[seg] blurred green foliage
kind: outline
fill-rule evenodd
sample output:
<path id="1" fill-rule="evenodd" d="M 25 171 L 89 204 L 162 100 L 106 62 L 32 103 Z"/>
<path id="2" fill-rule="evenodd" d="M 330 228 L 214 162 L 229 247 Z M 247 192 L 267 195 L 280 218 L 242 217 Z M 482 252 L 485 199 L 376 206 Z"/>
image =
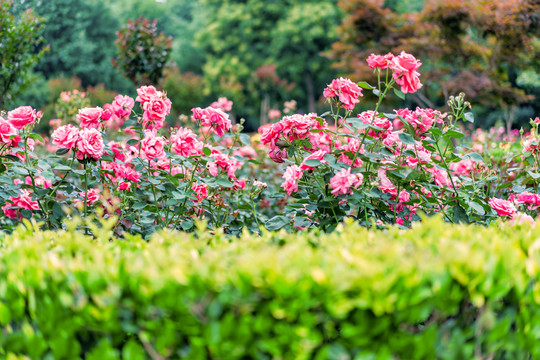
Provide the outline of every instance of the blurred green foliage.
<path id="1" fill-rule="evenodd" d="M 33 77 L 31 71 L 38 61 L 46 52 L 47 48 L 42 46 L 43 40 L 41 35 L 43 28 L 39 19 L 31 9 L 23 12 L 19 13 L 13 11 L 13 1 L 9 0 L 0 0 L 0 110 L 13 101 L 13 98 L 20 94 L 37 77 Z"/>
<path id="2" fill-rule="evenodd" d="M 128 234 L 122 240 L 111 237 L 115 219 L 97 225 L 90 221 L 94 239 L 75 230 L 79 221 L 66 221 L 66 231 L 41 231 L 27 222 L 10 235 L 0 235 L 0 295 L 4 301 L 0 301 L 0 357 L 27 356 L 33 359 L 118 359 L 121 355 L 127 359 L 350 359 L 534 359 L 540 357 L 540 285 L 540 227 L 497 225 L 483 227 L 447 224 L 439 217 L 433 217 L 406 231 L 392 228 L 384 232 L 365 229 L 354 224 L 340 226 L 333 234 L 266 232 L 257 237 L 246 234 L 232 240 L 221 233 L 209 234 L 201 223 L 196 234 L 157 231 L 148 241 Z"/>

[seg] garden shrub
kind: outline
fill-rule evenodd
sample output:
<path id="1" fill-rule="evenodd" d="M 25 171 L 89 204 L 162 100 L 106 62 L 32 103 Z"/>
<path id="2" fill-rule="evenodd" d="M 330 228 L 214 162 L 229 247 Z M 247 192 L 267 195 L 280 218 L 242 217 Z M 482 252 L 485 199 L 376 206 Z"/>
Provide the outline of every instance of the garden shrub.
<path id="1" fill-rule="evenodd" d="M 332 234 L 321 234 L 319 230 L 295 234 L 263 231 L 259 237 L 245 233 L 233 240 L 219 231 L 212 235 L 199 223 L 194 234 L 162 230 L 154 233 L 147 242 L 140 237 L 126 234 L 124 239 L 113 238 L 114 219 L 89 225 L 96 237 L 89 237 L 75 230 L 79 220 L 68 221 L 66 230 L 45 231 L 26 220 L 10 235 L 4 234 L 0 241 L 0 356 L 4 358 L 57 359 L 179 359 L 519 359 L 540 357 L 540 321 L 540 228 L 526 224 L 515 227 L 500 223 L 489 226 L 450 225 L 437 216 L 413 225 L 411 231 L 392 227 L 385 232 L 366 229 L 353 222 L 339 226 Z"/>

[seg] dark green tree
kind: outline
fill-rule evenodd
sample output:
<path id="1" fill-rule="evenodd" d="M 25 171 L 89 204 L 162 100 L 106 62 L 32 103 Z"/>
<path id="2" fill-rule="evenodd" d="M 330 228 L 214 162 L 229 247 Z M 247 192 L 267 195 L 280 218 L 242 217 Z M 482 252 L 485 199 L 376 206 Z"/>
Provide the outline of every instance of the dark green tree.
<path id="1" fill-rule="evenodd" d="M 48 47 L 42 47 L 43 39 L 41 35 L 42 29 L 39 18 L 35 16 L 34 12 L 30 9 L 15 15 L 12 11 L 13 1 L 0 0 L 0 109 L 13 101 L 14 97 L 21 93 L 30 83 L 32 79 L 31 70 L 46 51 Z"/>

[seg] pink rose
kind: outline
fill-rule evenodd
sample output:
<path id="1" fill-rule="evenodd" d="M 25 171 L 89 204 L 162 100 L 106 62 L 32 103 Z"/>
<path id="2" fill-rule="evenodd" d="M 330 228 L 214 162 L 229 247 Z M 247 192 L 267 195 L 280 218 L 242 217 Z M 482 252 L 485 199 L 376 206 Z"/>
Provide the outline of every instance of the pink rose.
<path id="1" fill-rule="evenodd" d="M 80 123 L 81 128 L 92 128 L 97 129 L 100 125 L 100 120 L 103 113 L 103 109 L 99 107 L 95 107 L 93 108 L 86 108 L 80 109 L 76 116 Z"/>
<path id="2" fill-rule="evenodd" d="M 155 98 L 159 98 L 163 96 L 162 92 L 157 90 L 154 86 L 141 86 L 143 87 L 137 89 L 137 93 L 138 95 L 136 99 L 135 98 L 136 101 L 141 103 L 141 106 L 144 106 L 145 103 Z"/>
<path id="3" fill-rule="evenodd" d="M 230 119 L 228 114 L 219 109 L 216 109 L 212 107 L 208 107 L 204 109 L 198 108 L 192 108 L 194 120 L 200 120 L 200 125 L 204 127 L 209 127 L 214 133 L 220 137 L 222 137 L 226 131 L 230 130 L 232 126 Z"/>
<path id="4" fill-rule="evenodd" d="M 363 175 L 360 173 L 355 174 L 351 174 L 351 168 L 342 169 L 330 179 L 330 186 L 333 190 L 330 192 L 335 195 L 346 194 L 350 192 L 352 187 L 357 188 L 363 181 Z"/>
<path id="5" fill-rule="evenodd" d="M 338 97 L 344 108 L 349 110 L 353 110 L 356 103 L 360 103 L 358 97 L 363 96 L 362 90 L 359 86 L 348 79 L 342 78 L 334 79 L 328 87 L 324 90 L 323 95 L 327 98 Z"/>
<path id="6" fill-rule="evenodd" d="M 53 142 L 58 146 L 70 149 L 75 145 L 79 137 L 79 129 L 78 129 L 70 124 L 59 127 L 51 135 Z"/>
<path id="7" fill-rule="evenodd" d="M 86 128 L 79 131 L 79 137 L 77 141 L 77 158 L 80 160 L 84 159 L 85 156 L 92 158 L 95 160 L 99 160 L 103 154 L 104 150 L 104 144 L 103 139 L 101 133 L 97 129 L 93 128 Z"/>
<path id="8" fill-rule="evenodd" d="M 37 118 L 41 117 L 41 112 L 37 112 L 30 106 L 22 106 L 8 112 L 8 120 L 15 128 L 20 129 L 24 128 L 27 124 L 33 124 Z"/>
<path id="9" fill-rule="evenodd" d="M 126 191 L 130 190 L 132 184 L 127 182 L 121 181 L 118 186 L 118 190 L 121 191 Z"/>
<path id="10" fill-rule="evenodd" d="M 87 193 L 83 192 L 79 192 L 79 196 L 81 196 L 83 200 L 75 199 L 74 198 L 74 203 L 77 204 L 83 204 L 86 196 L 87 200 L 87 205 L 93 204 L 94 203 L 99 200 L 99 196 L 100 190 L 98 189 L 88 189 Z"/>
<path id="11" fill-rule="evenodd" d="M 166 117 L 170 112 L 171 107 L 171 103 L 169 99 L 160 97 L 155 97 L 144 103 L 143 107 L 144 111 L 143 118 L 143 128 L 146 130 L 152 130 L 161 128 Z"/>
<path id="12" fill-rule="evenodd" d="M 117 95 L 112 103 L 113 113 L 120 119 L 126 118 L 130 116 L 132 108 L 134 107 L 134 99 L 128 96 L 121 95 Z"/>
<path id="13" fill-rule="evenodd" d="M 203 183 L 204 184 L 193 183 L 192 188 L 192 189 L 195 193 L 197 198 L 197 200 L 191 200 L 195 202 L 200 202 L 208 197 L 208 190 L 207 185 Z"/>
<path id="14" fill-rule="evenodd" d="M 393 57 L 389 65 L 389 66 L 394 72 L 393 76 L 397 84 L 401 86 L 401 91 L 404 93 L 414 93 L 423 86 L 419 80 L 419 74 L 416 70 L 423 64 L 412 55 L 402 51 L 400 55 Z"/>
<path id="15" fill-rule="evenodd" d="M 232 109 L 233 102 L 228 100 L 226 97 L 220 97 L 218 100 L 218 101 L 212 103 L 210 106 L 217 109 L 228 112 L 229 111 Z"/>
<path id="16" fill-rule="evenodd" d="M 167 142 L 163 137 L 156 136 L 153 132 L 147 131 L 145 133 L 145 137 L 141 142 L 141 155 L 140 153 L 141 158 L 148 160 L 152 160 L 156 158 L 160 159 L 165 157 L 164 149 Z"/>
<path id="17" fill-rule="evenodd" d="M 372 53 L 366 60 L 370 68 L 374 69 L 375 68 L 386 69 L 388 66 L 389 61 L 394 57 L 394 55 L 390 53 L 389 53 L 385 55 L 376 55 Z"/>
<path id="18" fill-rule="evenodd" d="M 203 145 L 197 138 L 197 136 L 194 132 L 189 129 L 184 128 L 180 128 L 175 134 L 171 136 L 172 150 L 178 155 L 187 157 L 191 156 L 200 155 L 202 151 Z"/>
<path id="19" fill-rule="evenodd" d="M 303 172 L 299 166 L 295 165 L 290 165 L 286 170 L 283 176 L 282 176 L 285 180 L 281 187 L 286 191 L 289 196 L 294 192 L 298 191 L 298 181 L 303 177 Z"/>
<path id="20" fill-rule="evenodd" d="M 497 213 L 500 216 L 510 216 L 514 214 L 517 210 L 514 204 L 509 201 L 497 198 L 491 198 L 488 203 Z"/>
<path id="21" fill-rule="evenodd" d="M 17 130 L 12 124 L 1 117 L 0 118 L 0 140 L 1 142 L 6 144 L 10 144 L 13 146 L 17 145 L 13 142 L 14 138 L 10 139 L 11 136 L 17 136 L 18 134 Z"/>

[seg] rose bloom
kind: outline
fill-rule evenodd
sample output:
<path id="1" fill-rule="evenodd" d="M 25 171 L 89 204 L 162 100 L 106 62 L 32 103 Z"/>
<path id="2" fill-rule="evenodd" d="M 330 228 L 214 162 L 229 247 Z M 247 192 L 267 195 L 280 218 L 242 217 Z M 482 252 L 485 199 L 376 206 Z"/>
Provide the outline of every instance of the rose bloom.
<path id="1" fill-rule="evenodd" d="M 59 127 L 51 134 L 52 142 L 59 146 L 70 149 L 75 145 L 79 137 L 79 129 L 70 124 Z"/>
<path id="2" fill-rule="evenodd" d="M 419 78 L 419 74 L 416 70 L 423 64 L 413 56 L 402 51 L 400 55 L 393 57 L 389 65 L 389 66 L 394 72 L 393 76 L 397 84 L 401 86 L 401 91 L 404 93 L 414 93 L 423 86 L 420 82 Z"/>
<path id="3" fill-rule="evenodd" d="M 121 181 L 118 186 L 118 190 L 121 191 L 129 191 L 131 187 L 131 183 L 127 182 Z"/>
<path id="4" fill-rule="evenodd" d="M 146 130 L 151 130 L 158 129 L 162 127 L 166 116 L 170 113 L 171 105 L 172 105 L 169 99 L 165 97 L 155 97 L 144 103 L 143 107 L 144 111 L 143 118 L 143 128 Z"/>
<path id="5" fill-rule="evenodd" d="M 303 175 L 303 172 L 299 166 L 295 165 L 290 165 L 286 170 L 283 176 L 282 176 L 285 180 L 281 187 L 286 190 L 288 195 L 290 195 L 294 192 L 298 191 L 298 185 L 297 181 L 301 179 Z"/>
<path id="6" fill-rule="evenodd" d="M 128 118 L 131 113 L 131 111 L 134 106 L 134 99 L 126 95 L 117 95 L 112 103 L 113 114 L 117 116 L 119 119 Z"/>
<path id="7" fill-rule="evenodd" d="M 15 146 L 14 142 L 14 138 L 10 139 L 11 136 L 17 136 L 18 134 L 17 129 L 9 122 L 4 119 L 5 118 L 0 117 L 0 140 L 1 142 L 6 144 L 10 144 L 13 146 Z"/>
<path id="8" fill-rule="evenodd" d="M 193 183 L 192 188 L 192 189 L 195 193 L 197 198 L 197 200 L 191 200 L 195 202 L 200 202 L 208 197 L 208 190 L 207 185 L 203 183 L 204 184 Z"/>
<path id="9" fill-rule="evenodd" d="M 203 145 L 197 138 L 197 136 L 192 130 L 185 128 L 179 128 L 177 132 L 171 136 L 170 140 L 172 145 L 172 150 L 178 155 L 187 157 L 191 156 L 200 155 L 202 151 Z"/>
<path id="10" fill-rule="evenodd" d="M 323 94 L 325 98 L 338 97 L 344 108 L 349 110 L 353 110 L 356 103 L 360 103 L 358 97 L 363 96 L 362 90 L 359 86 L 348 79 L 342 78 L 334 79 L 328 87 L 324 90 Z"/>
<path id="11" fill-rule="evenodd" d="M 160 159 L 165 157 L 164 149 L 167 142 L 163 137 L 156 136 L 153 132 L 147 131 L 145 133 L 145 137 L 141 142 L 141 155 L 140 153 L 141 158 L 148 160 L 152 160 L 156 158 Z"/>
<path id="12" fill-rule="evenodd" d="M 333 190 L 330 192 L 335 195 L 350 193 L 352 187 L 357 188 L 363 181 L 363 175 L 359 173 L 355 174 L 351 174 L 351 168 L 342 169 L 330 179 L 330 186 Z"/>
<path id="13" fill-rule="evenodd" d="M 192 109 L 194 120 L 201 120 L 200 125 L 204 127 L 210 127 L 214 133 L 220 137 L 222 137 L 226 131 L 230 130 L 232 126 L 230 119 L 228 114 L 219 109 L 208 107 L 204 109 L 198 107 Z"/>
<path id="14" fill-rule="evenodd" d="M 30 192 L 26 190 L 22 190 L 22 194 L 16 197 L 11 197 L 7 200 L 6 204 L 2 209 L 7 217 L 12 218 L 21 218 L 20 209 L 24 209 L 32 211 L 33 210 L 39 210 L 39 206 L 37 201 L 33 201 L 30 196 Z"/>
<path id="15" fill-rule="evenodd" d="M 41 176 L 38 176 L 34 177 L 34 184 L 38 187 L 42 187 L 46 189 L 51 187 L 52 186 L 52 182 L 51 180 L 47 180 Z M 28 185 L 32 185 L 32 178 L 29 176 L 28 175 L 25 179 L 25 183 Z"/>
<path id="16" fill-rule="evenodd" d="M 41 117 L 42 113 L 35 110 L 30 106 L 22 106 L 8 112 L 8 120 L 15 128 L 20 129 L 24 128 L 27 124 L 33 124 L 37 118 Z"/>
<path id="17" fill-rule="evenodd" d="M 87 205 L 93 204 L 94 203 L 99 200 L 99 196 L 100 190 L 98 189 L 88 189 L 86 196 L 87 198 Z M 83 204 L 85 199 L 85 192 L 79 192 L 79 196 L 81 196 L 83 200 L 75 199 L 74 198 L 74 203 L 77 204 Z"/>
<path id="18" fill-rule="evenodd" d="M 491 198 L 488 203 L 497 213 L 500 216 L 510 216 L 514 214 L 517 210 L 515 206 L 512 202 L 505 200 L 497 198 Z"/>
<path id="19" fill-rule="evenodd" d="M 95 107 L 93 108 L 86 108 L 80 109 L 76 116 L 80 124 L 81 128 L 92 128 L 97 129 L 100 125 L 100 120 L 103 113 L 103 109 L 99 107 Z"/>
<path id="20" fill-rule="evenodd" d="M 218 100 L 218 101 L 212 103 L 210 106 L 217 109 L 228 112 L 229 111 L 232 109 L 233 102 L 229 100 L 225 97 L 220 97 Z"/>
<path id="21" fill-rule="evenodd" d="M 101 133 L 97 129 L 93 128 L 86 128 L 79 131 L 79 137 L 77 141 L 77 157 L 80 161 L 86 156 L 94 159 L 99 160 L 103 154 L 104 150 L 104 144 L 103 139 Z"/>
<path id="22" fill-rule="evenodd" d="M 374 69 L 375 68 L 386 69 L 388 66 L 388 62 L 395 56 L 391 53 L 389 53 L 385 55 L 376 55 L 372 53 L 366 60 L 370 68 Z"/>
<path id="23" fill-rule="evenodd" d="M 147 102 L 154 98 L 158 98 L 163 96 L 162 92 L 157 90 L 154 86 L 143 86 L 139 88 L 138 87 L 137 92 L 138 96 L 136 97 L 135 101 L 140 102 L 142 107 Z"/>

